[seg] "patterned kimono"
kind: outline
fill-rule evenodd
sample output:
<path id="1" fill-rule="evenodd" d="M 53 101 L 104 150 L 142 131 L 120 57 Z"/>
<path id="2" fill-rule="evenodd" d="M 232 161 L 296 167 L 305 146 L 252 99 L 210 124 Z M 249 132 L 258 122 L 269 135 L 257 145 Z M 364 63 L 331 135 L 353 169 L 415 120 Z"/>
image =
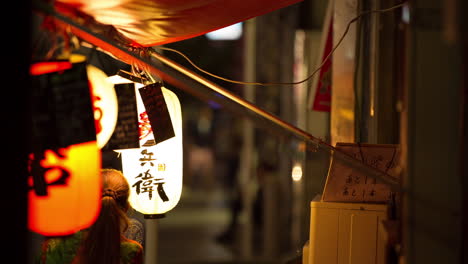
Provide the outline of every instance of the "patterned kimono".
<path id="1" fill-rule="evenodd" d="M 83 236 L 83 231 L 78 232 L 69 236 L 54 238 L 49 238 L 43 242 L 40 256 L 36 260 L 36 264 L 81 264 L 77 255 Z M 121 252 L 121 264 L 143 264 L 143 249 L 140 243 L 126 238 L 122 238 L 120 250 Z"/>

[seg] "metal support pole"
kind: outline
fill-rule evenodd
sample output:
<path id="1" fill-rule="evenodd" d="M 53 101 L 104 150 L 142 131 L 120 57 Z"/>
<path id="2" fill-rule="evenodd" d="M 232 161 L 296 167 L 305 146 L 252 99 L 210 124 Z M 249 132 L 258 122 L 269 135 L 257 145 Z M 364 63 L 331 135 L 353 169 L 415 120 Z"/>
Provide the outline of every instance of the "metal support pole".
<path id="1" fill-rule="evenodd" d="M 163 218 L 165 215 L 155 214 L 153 215 L 144 215 L 145 223 L 145 237 L 144 260 L 144 264 L 158 264 L 157 258 L 158 254 L 157 255 L 158 249 L 158 219 Z"/>
<path id="2" fill-rule="evenodd" d="M 252 256 L 252 244 L 253 235 L 252 212 L 253 203 L 255 194 L 253 189 L 248 187 L 252 185 L 254 152 L 255 152 L 254 133 L 254 129 L 251 120 L 244 120 L 243 127 L 243 145 L 242 150 L 240 172 L 238 181 L 241 188 L 246 193 L 241 197 L 243 206 L 240 220 L 242 233 L 241 238 L 241 249 L 242 257 L 247 258 Z M 251 80 L 256 78 L 256 23 L 254 18 L 245 22 L 245 43 L 246 49 L 244 55 L 244 76 L 246 80 Z M 250 102 L 255 102 L 255 87 L 252 85 L 246 85 L 244 88 L 244 99 Z"/>

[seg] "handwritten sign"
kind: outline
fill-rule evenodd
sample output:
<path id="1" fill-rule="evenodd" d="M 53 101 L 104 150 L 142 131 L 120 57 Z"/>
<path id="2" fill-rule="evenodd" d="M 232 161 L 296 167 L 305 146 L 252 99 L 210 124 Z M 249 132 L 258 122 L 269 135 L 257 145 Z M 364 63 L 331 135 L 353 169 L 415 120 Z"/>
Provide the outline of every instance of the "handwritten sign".
<path id="1" fill-rule="evenodd" d="M 151 125 L 154 136 L 155 143 L 157 144 L 161 142 L 171 138 L 175 136 L 173 127 L 168 109 L 161 89 L 162 84 L 158 83 L 154 83 L 138 89 L 142 99 L 149 121 Z"/>
<path id="2" fill-rule="evenodd" d="M 391 194 L 391 190 L 389 186 L 379 181 L 357 166 L 354 166 L 349 162 L 334 156 L 331 162 L 322 198 L 323 201 L 340 202 L 367 202 L 380 203 L 387 202 L 390 198 Z M 384 144 L 365 144 L 343 143 L 336 143 L 336 149 L 345 153 L 367 164 L 396 178 L 394 171 L 400 158 L 400 152 L 398 145 Z"/>
<path id="3" fill-rule="evenodd" d="M 120 149 L 139 148 L 139 138 L 138 117 L 136 101 L 136 95 L 133 82 L 128 84 L 116 84 L 115 87 L 118 103 L 118 115 L 115 129 L 107 144 L 103 148 L 104 150 L 109 149 L 111 150 Z"/>
<path id="4" fill-rule="evenodd" d="M 32 76 L 32 88 L 31 112 L 33 116 L 32 121 L 32 139 L 35 149 L 39 150 L 65 148 L 74 144 L 92 141 L 96 140 L 93 111 L 85 63 L 77 63 L 70 69 L 58 72 L 54 72 Z"/>

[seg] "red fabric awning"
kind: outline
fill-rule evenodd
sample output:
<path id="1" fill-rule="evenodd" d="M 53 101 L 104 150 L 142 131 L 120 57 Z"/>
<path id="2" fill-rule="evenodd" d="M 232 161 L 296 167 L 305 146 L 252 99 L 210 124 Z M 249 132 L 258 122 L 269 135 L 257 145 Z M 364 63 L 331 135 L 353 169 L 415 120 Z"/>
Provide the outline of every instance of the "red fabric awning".
<path id="1" fill-rule="evenodd" d="M 251 0 L 247 1 L 237 0 L 116 0 L 112 1 L 106 0 L 56 0 L 56 4 L 72 7 L 94 18 L 97 22 L 107 25 L 112 25 L 122 35 L 140 45 L 146 47 L 161 45 L 195 37 L 273 11 L 297 3 L 303 0 Z"/>

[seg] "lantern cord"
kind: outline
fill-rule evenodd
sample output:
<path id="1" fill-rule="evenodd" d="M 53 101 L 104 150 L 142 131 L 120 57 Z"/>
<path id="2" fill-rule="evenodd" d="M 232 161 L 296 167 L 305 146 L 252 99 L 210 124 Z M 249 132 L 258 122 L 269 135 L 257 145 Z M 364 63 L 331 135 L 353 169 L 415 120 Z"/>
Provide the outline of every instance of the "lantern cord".
<path id="1" fill-rule="evenodd" d="M 117 72 L 118 77 L 119 76 L 122 77 L 131 81 L 136 82 L 143 84 L 145 84 L 149 82 L 145 77 L 139 76 L 135 76 L 134 74 L 121 69 Z"/>
<path id="2" fill-rule="evenodd" d="M 314 77 L 316 73 L 320 71 L 320 70 L 331 57 L 332 55 L 342 42 L 347 34 L 352 24 L 364 16 L 369 14 L 376 13 L 383 13 L 391 11 L 401 7 L 405 5 L 407 1 L 401 3 L 386 9 L 371 10 L 365 11 L 360 14 L 348 22 L 347 26 L 345 30 L 340 38 L 336 44 L 327 56 L 323 60 L 320 66 L 310 75 L 305 79 L 295 82 L 247 82 L 234 80 L 219 76 L 209 72 L 203 69 L 197 65 L 186 55 L 180 51 L 171 48 L 159 46 L 158 45 L 157 49 L 164 50 L 176 53 L 181 56 L 186 60 L 195 68 L 199 71 L 205 74 L 218 79 L 228 82 L 237 84 L 248 85 L 266 86 L 283 85 L 297 85 L 308 81 Z"/>

